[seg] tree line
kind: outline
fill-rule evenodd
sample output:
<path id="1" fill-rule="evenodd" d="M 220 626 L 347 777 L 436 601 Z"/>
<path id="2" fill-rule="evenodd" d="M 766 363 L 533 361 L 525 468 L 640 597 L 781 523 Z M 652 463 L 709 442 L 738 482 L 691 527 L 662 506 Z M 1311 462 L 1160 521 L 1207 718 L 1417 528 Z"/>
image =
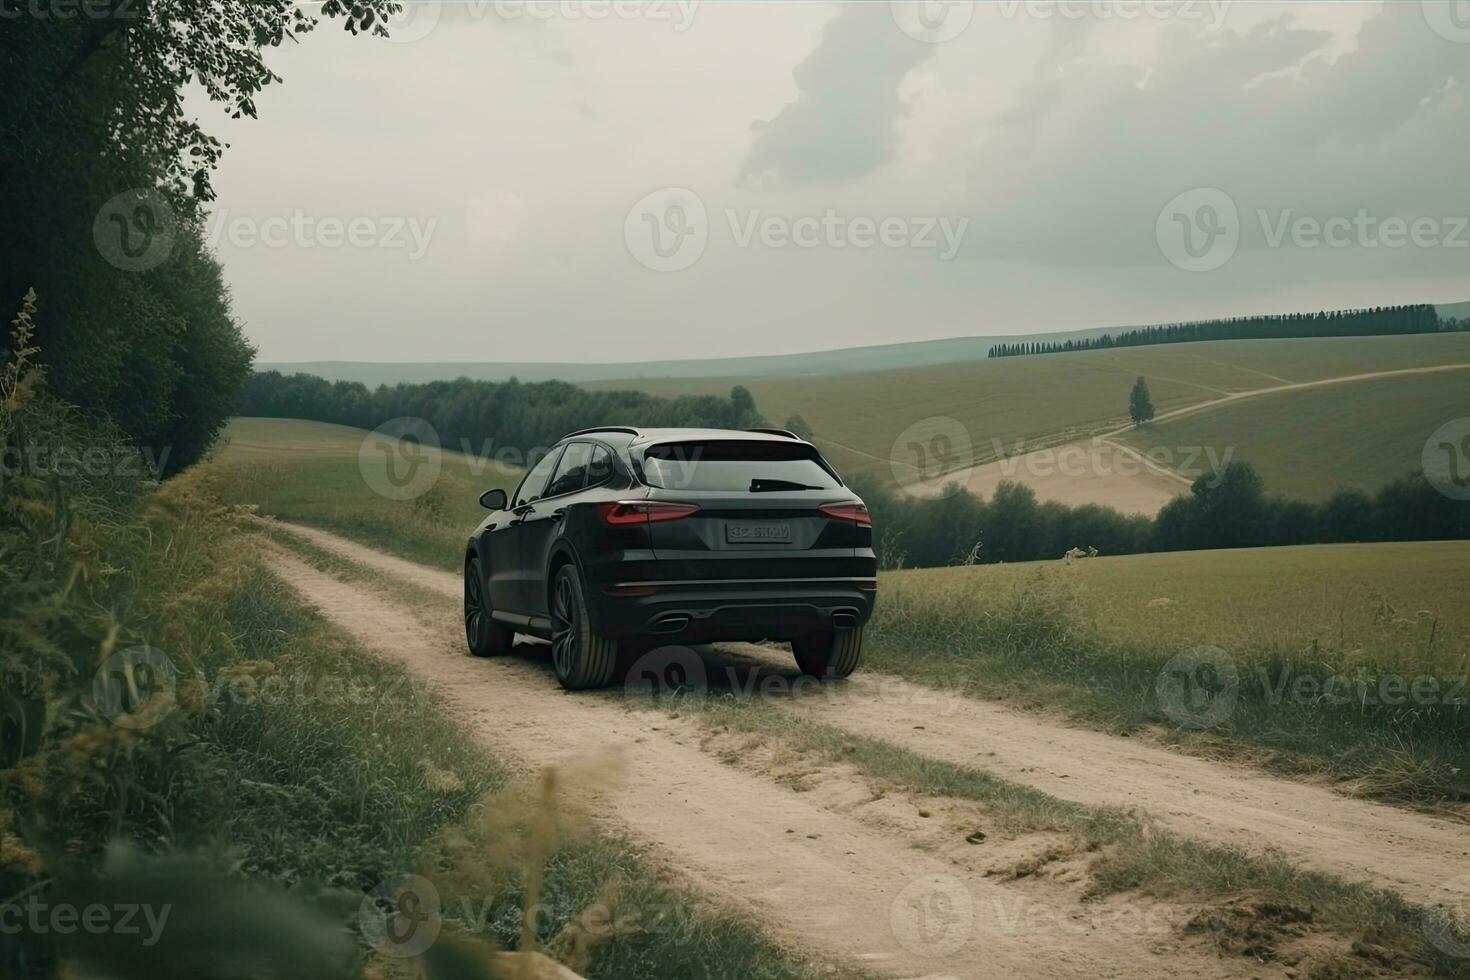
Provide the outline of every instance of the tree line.
<path id="1" fill-rule="evenodd" d="M 313 375 L 254 372 L 241 392 L 238 413 L 247 416 L 306 419 L 372 429 L 402 417 L 422 418 L 432 425 L 442 445 L 474 451 L 513 449 L 525 457 L 556 442 L 568 432 L 609 423 L 656 427 L 748 428 L 766 425 L 748 389 L 736 385 L 727 397 L 689 395 L 667 398 L 630 390 L 591 390 L 561 381 L 524 383 L 517 380 L 494 382 L 465 379 L 369 388 L 360 382 L 330 381 Z"/>
<path id="2" fill-rule="evenodd" d="M 185 108 L 185 84 L 236 117 L 255 117 L 257 93 L 281 80 L 266 63 L 263 50 L 295 42 L 325 17 L 355 32 L 382 32 L 393 0 L 329 0 L 314 7 L 279 2 L 210 4 L 105 0 L 47 5 L 18 0 L 0 0 L 0 188 L 0 306 L 10 315 L 34 289 L 35 344 L 51 395 L 113 425 L 175 472 L 201 456 L 234 408 L 254 355 L 232 311 L 219 265 L 205 245 L 204 210 L 212 199 L 211 173 L 225 147 L 200 127 L 193 99 Z"/>
<path id="3" fill-rule="evenodd" d="M 1154 517 L 1127 515 L 1101 505 L 1068 506 L 1053 502 L 1039 503 L 1032 488 L 1004 480 L 988 501 L 954 483 L 935 499 L 902 496 L 866 477 L 851 481 L 872 510 L 883 567 L 920 567 L 1059 559 L 1071 548 L 1095 548 L 1100 555 L 1329 543 L 1470 539 L 1470 503 L 1443 496 L 1419 471 L 1394 480 L 1373 494 L 1346 488 L 1321 501 L 1298 500 L 1268 493 L 1260 475 L 1249 463 L 1238 461 L 1195 481 L 1190 492 L 1171 501 Z"/>
<path id="4" fill-rule="evenodd" d="M 1415 334 L 1463 330 L 1468 324 L 1464 320 L 1440 320 L 1432 304 L 1411 305 L 1249 317 L 1241 317 L 1143 327 L 1095 337 L 1054 342 L 1027 342 L 992 345 L 987 355 L 991 358 L 1189 342 L 1237 339 L 1266 339 Z"/>

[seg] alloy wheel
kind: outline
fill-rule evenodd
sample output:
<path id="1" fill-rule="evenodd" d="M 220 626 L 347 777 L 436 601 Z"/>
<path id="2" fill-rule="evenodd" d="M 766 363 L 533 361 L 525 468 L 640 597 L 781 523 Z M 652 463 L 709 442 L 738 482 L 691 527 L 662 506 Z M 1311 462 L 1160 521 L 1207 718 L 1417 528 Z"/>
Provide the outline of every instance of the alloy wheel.
<path id="1" fill-rule="evenodd" d="M 555 584 L 552 613 L 552 654 L 554 663 L 559 674 L 564 677 L 570 676 L 575 666 L 579 639 L 577 626 L 580 616 L 577 599 L 570 578 L 561 575 Z"/>

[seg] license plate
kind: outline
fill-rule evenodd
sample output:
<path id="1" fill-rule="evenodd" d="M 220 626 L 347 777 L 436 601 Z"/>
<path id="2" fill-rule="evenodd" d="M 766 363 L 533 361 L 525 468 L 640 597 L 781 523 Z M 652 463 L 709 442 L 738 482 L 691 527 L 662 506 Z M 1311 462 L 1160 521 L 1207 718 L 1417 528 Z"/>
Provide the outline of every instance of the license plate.
<path id="1" fill-rule="evenodd" d="M 727 543 L 753 544 L 766 543 L 787 543 L 791 541 L 791 528 L 789 524 L 781 523 L 738 523 L 732 522 L 726 524 L 726 535 Z"/>

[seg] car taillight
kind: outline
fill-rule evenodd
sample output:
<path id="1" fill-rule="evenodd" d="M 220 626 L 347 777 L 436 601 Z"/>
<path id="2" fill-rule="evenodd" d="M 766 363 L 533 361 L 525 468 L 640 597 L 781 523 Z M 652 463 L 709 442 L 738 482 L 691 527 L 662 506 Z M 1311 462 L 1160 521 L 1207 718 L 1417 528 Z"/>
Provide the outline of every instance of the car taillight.
<path id="1" fill-rule="evenodd" d="M 695 504 L 644 500 L 611 502 L 598 505 L 604 523 L 611 526 L 619 526 L 675 520 L 689 517 L 701 509 Z"/>
<path id="2" fill-rule="evenodd" d="M 872 519 L 867 507 L 861 503 L 826 504 L 820 507 L 820 512 L 829 517 L 848 522 L 871 527 Z"/>

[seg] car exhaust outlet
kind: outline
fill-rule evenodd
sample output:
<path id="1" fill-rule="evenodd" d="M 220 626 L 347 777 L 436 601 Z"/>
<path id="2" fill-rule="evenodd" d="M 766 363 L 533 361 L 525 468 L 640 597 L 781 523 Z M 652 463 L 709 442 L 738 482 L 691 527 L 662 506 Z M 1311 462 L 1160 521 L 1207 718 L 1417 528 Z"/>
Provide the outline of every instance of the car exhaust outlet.
<path id="1" fill-rule="evenodd" d="M 857 612 L 852 610 L 839 610 L 832 613 L 831 620 L 833 628 L 838 629 L 854 629 L 860 624 L 860 618 Z"/>
<path id="2" fill-rule="evenodd" d="M 663 617 L 653 624 L 651 632 L 658 634 L 670 634 L 683 631 L 689 624 L 690 617 L 683 615 Z"/>

